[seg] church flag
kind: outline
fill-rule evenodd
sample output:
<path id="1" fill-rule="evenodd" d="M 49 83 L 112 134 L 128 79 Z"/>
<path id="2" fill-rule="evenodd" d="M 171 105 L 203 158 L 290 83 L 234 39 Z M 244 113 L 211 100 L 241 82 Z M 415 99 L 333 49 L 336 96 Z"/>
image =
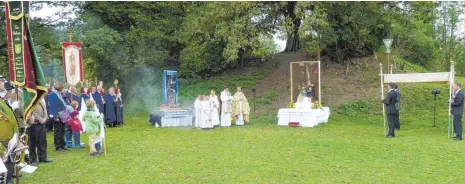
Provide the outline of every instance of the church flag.
<path id="1" fill-rule="evenodd" d="M 24 87 L 23 93 L 24 113 L 24 118 L 26 122 L 35 108 L 47 94 L 46 82 L 41 67 L 29 27 L 29 14 L 30 2 L 24 1 L 13 1 L 11 2 L 5 2 L 5 8 L 7 27 L 7 36 L 9 48 L 10 70 L 10 78 L 13 84 L 17 85 L 19 87 Z"/>
<path id="2" fill-rule="evenodd" d="M 76 85 L 84 79 L 83 70 L 82 59 L 81 42 L 66 42 L 62 43 L 62 52 L 64 67 L 65 80 L 68 84 L 72 85 Z"/>

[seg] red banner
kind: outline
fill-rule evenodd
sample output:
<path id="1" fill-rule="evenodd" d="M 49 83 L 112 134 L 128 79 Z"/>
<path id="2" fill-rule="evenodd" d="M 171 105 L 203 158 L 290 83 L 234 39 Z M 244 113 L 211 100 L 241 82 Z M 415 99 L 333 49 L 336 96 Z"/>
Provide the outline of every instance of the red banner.
<path id="1" fill-rule="evenodd" d="M 81 42 L 66 42 L 62 43 L 62 53 L 64 66 L 65 80 L 68 84 L 73 85 L 75 85 L 82 81 L 83 81 L 84 77 L 83 72 L 82 57 Z"/>

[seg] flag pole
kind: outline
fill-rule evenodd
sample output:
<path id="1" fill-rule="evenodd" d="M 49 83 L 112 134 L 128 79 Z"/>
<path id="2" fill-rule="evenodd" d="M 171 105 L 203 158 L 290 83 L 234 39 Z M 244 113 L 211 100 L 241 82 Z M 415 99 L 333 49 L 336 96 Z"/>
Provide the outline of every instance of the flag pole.
<path id="1" fill-rule="evenodd" d="M 383 76 L 382 63 L 380 63 L 380 74 L 381 90 L 381 99 L 382 101 L 384 97 L 384 93 Z M 387 136 L 386 131 L 386 121 L 385 106 L 383 102 L 382 106 L 383 114 L 383 119 L 384 133 L 385 137 Z"/>

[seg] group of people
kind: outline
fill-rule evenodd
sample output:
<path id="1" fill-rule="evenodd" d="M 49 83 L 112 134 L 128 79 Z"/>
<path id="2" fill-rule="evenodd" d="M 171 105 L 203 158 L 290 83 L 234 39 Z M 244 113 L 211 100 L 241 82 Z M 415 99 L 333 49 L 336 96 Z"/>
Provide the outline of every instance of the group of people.
<path id="1" fill-rule="evenodd" d="M 47 143 L 46 134 L 47 130 L 54 132 L 54 145 L 56 151 L 64 152 L 69 148 L 84 148 L 80 140 L 81 133 L 86 133 L 89 137 L 89 142 L 90 156 L 97 156 L 102 154 L 102 141 L 104 139 L 97 134 L 101 131 L 104 123 L 111 127 L 119 126 L 123 125 L 123 105 L 121 97 L 121 93 L 116 93 L 114 88 L 110 88 L 106 95 L 101 85 L 90 89 L 86 88 L 81 88 L 81 93 L 79 96 L 75 86 L 70 86 L 67 91 L 61 82 L 55 82 L 52 89 L 48 84 L 49 89 L 47 94 L 34 109 L 30 117 L 24 118 L 24 105 L 22 101 L 22 89 L 14 86 L 0 75 L 0 157 L 5 164 L 8 170 L 7 182 L 11 182 L 12 178 L 16 177 L 13 171 L 15 160 L 12 152 L 7 152 L 10 141 L 15 138 L 27 137 L 27 147 L 25 161 L 29 162 L 32 166 L 38 166 L 38 163 L 51 163 L 47 156 Z"/>
<path id="2" fill-rule="evenodd" d="M 389 83 L 389 90 L 386 97 L 383 101 L 386 107 L 386 111 L 389 128 L 388 135 L 387 133 L 387 138 L 395 138 L 395 129 L 400 130 L 400 122 L 399 113 L 401 98 L 401 94 L 399 90 L 398 91 L 398 86 L 394 83 Z M 454 88 L 452 99 L 449 103 L 451 107 L 451 113 L 453 116 L 453 129 L 456 136 L 452 138 L 458 141 L 462 140 L 462 118 L 464 110 L 464 93 L 461 89 L 461 83 L 455 83 L 453 88 Z"/>
<path id="3" fill-rule="evenodd" d="M 238 87 L 236 92 L 233 97 L 230 92 L 228 87 L 224 87 L 224 88 L 219 99 L 214 90 L 211 90 L 210 95 L 198 95 L 194 103 L 195 117 L 194 126 L 200 129 L 211 129 L 217 126 L 226 127 L 230 126 L 234 123 L 239 126 L 243 125 L 249 122 L 250 107 L 246 97 L 245 96 L 240 87 Z"/>

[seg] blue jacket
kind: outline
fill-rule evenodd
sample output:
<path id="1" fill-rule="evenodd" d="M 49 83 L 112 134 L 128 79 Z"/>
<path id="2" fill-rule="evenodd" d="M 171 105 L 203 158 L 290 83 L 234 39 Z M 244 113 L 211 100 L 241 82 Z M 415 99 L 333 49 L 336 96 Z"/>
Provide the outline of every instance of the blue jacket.
<path id="1" fill-rule="evenodd" d="M 98 108 L 100 113 L 104 113 L 104 105 L 102 99 L 102 98 L 98 92 L 96 92 L 98 91 L 94 92 L 91 94 Z"/>
<path id="2" fill-rule="evenodd" d="M 115 122 L 117 117 L 116 116 L 116 105 L 114 101 L 115 99 L 115 97 L 109 94 L 105 94 L 104 97 L 105 102 L 104 107 L 105 123 L 111 123 Z"/>
<path id="3" fill-rule="evenodd" d="M 67 96 L 67 97 L 70 102 L 75 101 L 79 102 L 78 103 L 78 111 L 80 111 L 81 107 L 81 100 L 77 95 L 72 93 L 68 93 Z"/>
<path id="4" fill-rule="evenodd" d="M 49 116 L 53 116 L 54 119 L 57 119 L 58 117 L 58 113 L 66 109 L 66 105 L 63 102 L 63 101 L 57 96 L 61 94 L 57 94 L 58 92 L 53 91 L 49 94 L 48 98 L 49 108 Z"/>

